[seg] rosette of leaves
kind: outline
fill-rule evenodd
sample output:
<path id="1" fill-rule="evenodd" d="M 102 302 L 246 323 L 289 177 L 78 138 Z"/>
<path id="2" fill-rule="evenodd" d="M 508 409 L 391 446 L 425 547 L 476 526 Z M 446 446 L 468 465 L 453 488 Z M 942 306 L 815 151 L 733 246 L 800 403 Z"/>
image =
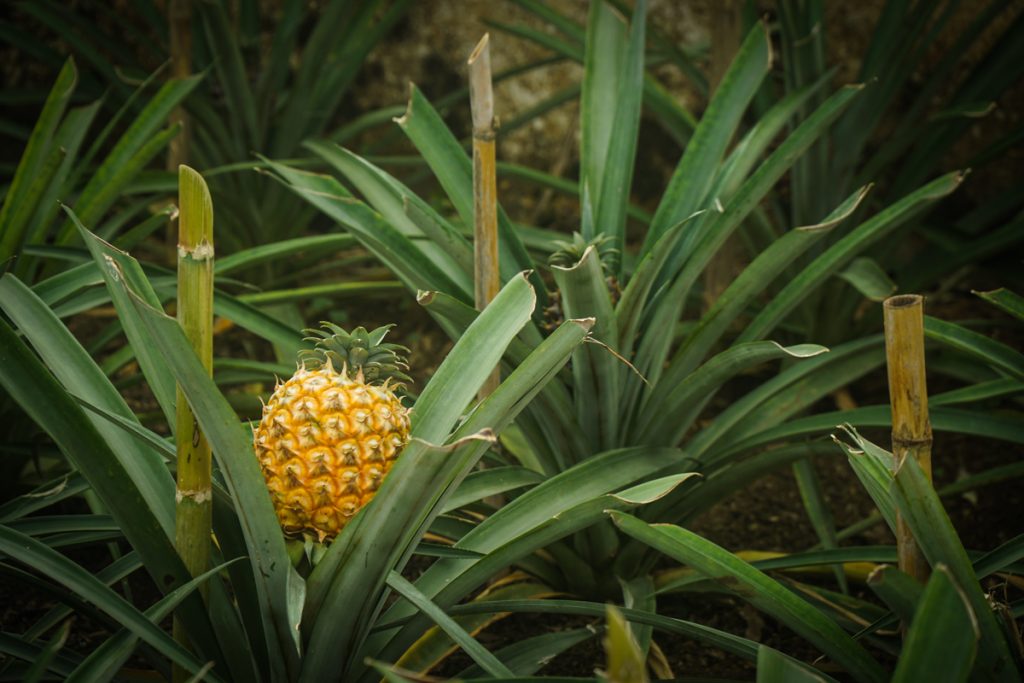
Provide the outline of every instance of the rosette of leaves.
<path id="1" fill-rule="evenodd" d="M 415 602 L 491 676 L 511 675 L 508 668 L 399 574 L 413 554 L 479 558 L 483 555 L 449 550 L 421 541 L 442 512 L 468 505 L 486 492 L 456 489 L 495 437 L 563 367 L 594 321 L 568 320 L 525 359 L 485 401 L 463 417 L 493 365 L 529 319 L 537 301 L 525 276 L 512 278 L 463 335 L 414 402 L 411 439 L 376 494 L 303 576 L 295 571 L 252 447 L 251 426 L 239 418 L 204 368 L 178 322 L 162 313 L 159 297 L 137 261 L 87 231 L 69 209 L 68 214 L 88 248 L 123 323 L 128 345 L 137 351 L 141 369 L 162 409 L 174 413 L 176 383 L 215 456 L 210 570 L 191 578 L 174 549 L 174 442 L 192 433 L 163 437 L 148 428 L 48 304 L 12 273 L 0 278 L 0 352 L 6 360 L 0 382 L 7 396 L 44 432 L 69 466 L 68 473 L 0 506 L 0 571 L 9 579 L 28 582 L 54 595 L 59 603 L 20 634 L 5 633 L 0 642 L 9 676 L 25 679 L 53 676 L 69 680 L 107 680 L 121 675 L 125 662 L 138 648 L 153 670 L 168 676 L 171 664 L 206 680 L 244 681 L 351 680 L 374 672 L 366 660 L 382 656 L 371 642 L 383 623 L 378 620 L 391 590 Z M 575 507 L 627 509 L 655 497 L 680 481 L 673 476 L 639 488 L 619 477 L 608 492 L 588 491 L 565 500 L 555 489 L 537 497 L 533 515 L 509 514 L 506 519 L 524 538 L 548 536 L 542 509 L 576 520 Z M 60 625 L 79 610 L 108 630 L 108 638 L 88 653 L 67 644 Z M 132 603 L 117 589 L 122 579 L 144 569 L 162 597 L 146 609 Z M 62 552 L 66 547 L 116 543 L 110 564 L 94 573 Z M 60 514 L 56 505 L 83 496 L 95 497 L 101 507 L 93 514 Z M 188 637 L 188 648 L 174 641 L 158 624 L 173 611 Z M 490 578 L 489 566 L 477 569 L 461 589 L 468 596 Z M 194 591 L 204 584 L 207 598 Z"/>
<path id="2" fill-rule="evenodd" d="M 765 339 L 836 270 L 958 188 L 962 173 L 943 174 L 882 207 L 857 214 L 870 187 L 853 190 L 809 224 L 792 226 L 761 251 L 707 311 L 686 317 L 696 303 L 701 273 L 728 237 L 754 218 L 760 204 L 865 91 L 859 84 L 828 92 L 803 121 L 786 132 L 789 119 L 829 84 L 822 79 L 782 100 L 748 130 L 741 129 L 743 116 L 765 81 L 772 61 L 768 28 L 758 24 L 748 34 L 695 129 L 653 216 L 644 220 L 642 239 L 632 244 L 625 240 L 637 136 L 645 93 L 645 3 L 638 2 L 629 23 L 604 1 L 592 3 L 585 45 L 581 108 L 580 233 L 584 243 L 601 238 L 616 251 L 603 260 L 595 247 L 584 248 L 574 262 L 551 267 L 565 318 L 594 317 L 593 340 L 574 351 L 571 368 L 560 373 L 521 414 L 501 453 L 491 455 L 494 468 L 473 481 L 512 500 L 498 511 L 478 505 L 478 518 L 448 523 L 436 530 L 456 548 L 489 553 L 507 540 L 502 514 L 531 506 L 534 494 L 558 483 L 565 492 L 604 487 L 605 477 L 626 476 L 641 481 L 657 476 L 699 473 L 644 509 L 643 518 L 684 523 L 759 474 L 832 449 L 828 442 L 804 440 L 828 430 L 818 420 L 838 421 L 837 415 L 801 417 L 812 405 L 885 361 L 880 335 L 847 341 L 830 349 L 807 342 L 784 346 Z M 307 144 L 345 180 L 267 162 L 282 181 L 364 243 L 411 290 L 431 291 L 420 298 L 442 328 L 457 340 L 472 319 L 472 250 L 461 227 L 472 224 L 471 162 L 424 95 L 413 87 L 407 111 L 398 124 L 422 154 L 457 213 L 444 216 L 393 177 L 360 156 L 326 141 Z M 656 609 L 654 569 L 658 558 L 645 544 L 619 534 L 606 519 L 596 516 L 578 528 L 554 518 L 545 554 L 525 542 L 503 556 L 553 589 L 604 600 L 613 598 L 649 614 Z M 531 268 L 539 305 L 502 360 L 507 373 L 542 339 L 543 309 L 551 300 L 527 246 L 538 233 L 522 230 L 499 210 L 502 279 Z M 443 607 L 453 606 L 462 571 L 483 564 L 442 557 L 414 584 Z M 373 636 L 392 657 L 409 652 L 423 622 L 409 602 L 399 601 L 384 614 L 396 625 Z M 876 680 L 877 666 L 849 633 L 830 629 L 824 651 L 863 680 Z M 1000 416 L 937 410 L 932 419 L 936 429 L 995 435 L 1016 440 Z M 709 411 L 714 396 L 730 379 L 773 362 L 786 361 L 722 410 Z M 448 647 L 421 643 L 400 662 L 424 670 L 434 661 L 427 653 Z M 786 283 L 770 309 L 757 307 L 762 291 Z M 886 426 L 889 417 L 882 408 L 864 412 L 875 425 Z M 606 279 L 609 273 L 622 285 L 622 296 L 615 302 Z M 821 255 L 801 268 L 793 263 L 814 247 Z M 637 626 L 644 653 L 651 647 L 650 629 Z M 835 529 L 821 523 L 822 540 L 831 541 Z M 756 648 L 729 650 L 756 659 Z M 518 494 L 534 476 L 545 482 Z M 786 443 L 765 453 L 765 445 Z"/>
<path id="3" fill-rule="evenodd" d="M 1008 448 L 1006 462 L 936 488 L 912 456 L 900 461 L 845 423 L 833 439 L 844 450 L 857 477 L 878 508 L 874 514 L 837 534 L 841 538 L 868 526 L 882 523 L 894 531 L 898 514 L 910 528 L 933 573 L 925 586 L 896 568 L 897 550 L 894 545 L 857 546 L 789 554 L 768 553 L 760 556 L 733 554 L 679 526 L 651 525 L 633 516 L 612 513 L 617 527 L 686 566 L 660 576 L 659 589 L 666 592 L 715 591 L 735 595 L 782 622 L 816 646 L 839 626 L 853 632 L 875 652 L 889 652 L 896 660 L 891 680 L 904 681 L 929 676 L 954 681 L 981 680 L 1017 680 L 1022 672 L 1021 639 L 1015 623 L 1021 601 L 1013 593 L 1023 571 L 1024 537 L 1016 536 L 992 550 L 966 549 L 945 512 L 941 499 L 1024 476 L 1024 466 Z M 1012 347 L 964 325 L 929 316 L 924 317 L 930 363 L 947 350 L 959 365 L 962 386 L 928 397 L 929 412 L 944 419 L 971 404 L 978 408 L 970 413 L 996 412 L 1008 418 L 1001 426 L 1003 440 L 1019 443 L 1024 440 L 1020 398 L 1024 393 L 1024 355 Z M 847 572 L 865 582 L 884 606 L 860 596 L 834 594 L 813 586 L 790 572 L 820 570 L 829 562 L 844 562 Z M 758 680 L 782 681 L 809 674 L 820 677 L 822 673 L 772 652 L 758 652 Z M 1024 299 L 1010 290 L 1000 289 L 978 294 L 1017 321 L 1024 321 Z M 858 408 L 829 418 L 849 418 L 868 425 L 886 406 Z M 816 604 L 833 618 L 829 620 L 794 596 L 818 594 L 825 599 Z M 1005 590 L 990 591 L 992 580 L 1007 585 Z M 818 428 L 828 429 L 824 419 Z"/>
<path id="4" fill-rule="evenodd" d="M 858 680 L 911 681 L 926 676 L 957 682 L 972 680 L 1015 681 L 1022 675 L 1021 638 L 1014 623 L 1015 607 L 987 592 L 981 581 L 996 574 L 1018 581 L 1024 569 L 1019 560 L 1024 549 L 1024 537 L 1017 537 L 988 552 L 968 551 L 962 544 L 935 489 L 914 457 L 897 462 L 893 455 L 867 440 L 847 424 L 835 439 L 848 456 L 852 468 L 876 504 L 889 529 L 895 530 L 897 512 L 908 525 L 933 571 L 925 586 L 896 568 L 895 546 L 857 547 L 828 552 L 813 552 L 749 562 L 682 527 L 668 524 L 652 525 L 628 513 L 611 513 L 617 526 L 630 535 L 689 567 L 688 575 L 675 580 L 685 590 L 714 590 L 734 595 L 783 623 L 809 641 L 826 651 L 829 639 L 843 635 L 843 626 L 856 632 L 858 638 L 895 657 L 895 666 L 883 668 L 881 656 L 847 660 L 843 667 Z M 780 570 L 805 569 L 834 560 L 870 563 L 866 583 L 883 605 L 845 595 L 824 614 L 796 596 L 812 589 L 804 582 L 771 574 Z M 834 680 L 813 664 L 798 661 L 761 645 L 757 657 L 758 681 Z M 864 655 L 851 650 L 843 656 Z"/>

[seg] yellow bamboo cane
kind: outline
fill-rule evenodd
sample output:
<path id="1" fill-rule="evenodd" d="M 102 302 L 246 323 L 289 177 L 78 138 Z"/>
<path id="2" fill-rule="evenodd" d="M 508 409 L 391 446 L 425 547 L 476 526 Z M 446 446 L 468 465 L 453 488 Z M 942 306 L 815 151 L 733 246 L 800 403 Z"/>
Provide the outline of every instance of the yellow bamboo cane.
<path id="1" fill-rule="evenodd" d="M 886 299 L 883 305 L 888 376 L 892 417 L 892 448 L 898 468 L 906 457 L 914 457 L 927 476 L 931 479 L 931 460 L 932 432 L 929 418 L 925 366 L 923 319 L 923 298 L 918 295 L 900 295 Z M 897 550 L 900 569 L 922 582 L 928 579 L 929 567 L 904 520 L 897 519 Z"/>
<path id="2" fill-rule="evenodd" d="M 489 51 L 489 35 L 485 34 L 468 58 L 470 93 L 473 127 L 474 246 L 474 272 L 475 302 L 477 310 L 482 310 L 497 294 L 500 288 L 498 255 L 495 127 L 492 80 Z M 480 391 L 481 400 L 492 393 L 500 382 L 500 370 L 496 367 Z"/>

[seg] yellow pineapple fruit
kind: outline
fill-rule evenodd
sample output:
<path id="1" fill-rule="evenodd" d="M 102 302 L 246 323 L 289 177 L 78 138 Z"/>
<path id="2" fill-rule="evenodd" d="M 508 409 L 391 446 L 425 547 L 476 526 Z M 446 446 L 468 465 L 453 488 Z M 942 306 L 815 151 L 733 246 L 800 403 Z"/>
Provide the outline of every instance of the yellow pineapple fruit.
<path id="1" fill-rule="evenodd" d="M 320 543 L 334 538 L 376 491 L 408 439 L 410 428 L 408 412 L 394 393 L 408 377 L 401 370 L 408 369 L 399 353 L 406 351 L 403 346 L 382 343 L 390 325 L 368 333 L 362 326 L 351 333 L 325 322 L 323 330 L 311 330 L 317 349 L 301 353 L 300 367 L 288 381 L 278 385 L 263 410 L 262 419 L 254 434 L 254 446 L 283 531 L 293 535 L 315 535 Z"/>

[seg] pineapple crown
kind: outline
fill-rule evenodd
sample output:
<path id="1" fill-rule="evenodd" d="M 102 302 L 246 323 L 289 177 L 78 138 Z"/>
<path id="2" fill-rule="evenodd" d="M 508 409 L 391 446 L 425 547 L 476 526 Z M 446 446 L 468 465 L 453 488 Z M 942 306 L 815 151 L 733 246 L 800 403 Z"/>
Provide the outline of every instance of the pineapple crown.
<path id="1" fill-rule="evenodd" d="M 413 380 L 403 372 L 408 369 L 405 356 L 408 352 L 407 348 L 397 344 L 383 343 L 383 339 L 393 325 L 386 325 L 369 332 L 363 327 L 358 327 L 349 332 L 334 324 L 325 321 L 321 323 L 322 329 L 307 329 L 306 333 L 311 335 L 305 340 L 315 342 L 317 348 L 300 351 L 299 355 L 301 362 L 330 363 L 334 368 L 353 376 L 362 375 L 363 380 L 371 384 L 382 384 L 392 380 L 391 386 L 397 388 Z"/>
<path id="2" fill-rule="evenodd" d="M 600 234 L 589 240 L 585 239 L 581 233 L 574 231 L 571 241 L 560 240 L 555 242 L 558 248 L 548 259 L 549 265 L 570 268 L 578 263 L 588 248 L 593 246 L 597 252 L 604 270 L 608 271 L 608 258 L 619 251 L 610 245 L 613 241 L 611 236 Z"/>

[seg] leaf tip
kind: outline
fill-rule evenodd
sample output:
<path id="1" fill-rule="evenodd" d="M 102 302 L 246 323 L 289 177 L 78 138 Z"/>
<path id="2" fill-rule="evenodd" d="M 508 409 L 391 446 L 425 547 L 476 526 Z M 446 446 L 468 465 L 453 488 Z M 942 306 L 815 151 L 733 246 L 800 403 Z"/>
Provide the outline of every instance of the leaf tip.
<path id="1" fill-rule="evenodd" d="M 391 119 L 402 128 L 406 127 L 412 115 L 413 105 L 413 101 L 417 93 L 417 86 L 411 81 L 408 83 L 409 95 L 405 112 L 401 116 Z"/>
<path id="2" fill-rule="evenodd" d="M 577 324 L 585 330 L 589 332 L 596 323 L 596 317 L 588 317 L 586 318 L 571 319 L 566 322 Z"/>

